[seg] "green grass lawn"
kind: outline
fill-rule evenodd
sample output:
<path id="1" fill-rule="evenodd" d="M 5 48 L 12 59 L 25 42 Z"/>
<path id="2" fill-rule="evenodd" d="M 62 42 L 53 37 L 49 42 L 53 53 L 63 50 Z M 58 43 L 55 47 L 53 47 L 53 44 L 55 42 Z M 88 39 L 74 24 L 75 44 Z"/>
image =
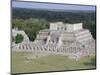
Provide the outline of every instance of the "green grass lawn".
<path id="1" fill-rule="evenodd" d="M 41 57 L 35 55 L 31 53 L 21 52 L 12 52 L 12 73 L 19 73 L 34 72 L 38 72 L 53 71 L 68 70 L 83 69 L 89 69 L 97 67 L 95 65 L 95 56 L 91 56 L 90 58 L 90 56 L 86 57 L 83 57 L 76 61 L 75 59 L 70 59 L 66 56 L 56 55 L 52 55 Z M 33 59 L 29 59 L 26 57 L 33 57 Z"/>

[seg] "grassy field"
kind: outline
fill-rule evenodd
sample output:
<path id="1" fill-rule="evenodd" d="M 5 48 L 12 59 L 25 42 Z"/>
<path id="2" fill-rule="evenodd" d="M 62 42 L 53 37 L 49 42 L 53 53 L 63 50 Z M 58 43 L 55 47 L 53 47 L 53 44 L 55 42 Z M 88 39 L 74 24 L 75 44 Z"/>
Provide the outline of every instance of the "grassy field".
<path id="1" fill-rule="evenodd" d="M 19 73 L 34 72 L 38 72 L 53 71 L 68 70 L 83 69 L 88 69 L 95 68 L 95 56 L 88 57 L 84 57 L 76 61 L 75 59 L 70 59 L 66 56 L 56 55 L 51 55 L 43 57 L 40 57 L 35 55 L 31 53 L 21 52 L 12 52 L 12 73 Z M 29 59 L 26 57 L 34 57 L 30 59 Z"/>

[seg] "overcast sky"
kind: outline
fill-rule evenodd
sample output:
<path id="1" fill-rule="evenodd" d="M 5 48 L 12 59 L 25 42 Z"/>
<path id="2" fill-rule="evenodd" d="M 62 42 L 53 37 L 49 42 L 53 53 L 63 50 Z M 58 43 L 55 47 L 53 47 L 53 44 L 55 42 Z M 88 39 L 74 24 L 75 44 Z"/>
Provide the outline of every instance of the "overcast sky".
<path id="1" fill-rule="evenodd" d="M 43 3 L 29 2 L 22 2 L 18 1 L 20 2 L 12 1 L 12 7 L 16 7 L 27 8 L 33 8 L 46 9 L 58 9 L 71 10 L 91 10 L 95 11 L 95 6 L 85 6 L 75 5 L 71 5 L 65 4 L 67 5 L 61 4 L 55 4 Z"/>

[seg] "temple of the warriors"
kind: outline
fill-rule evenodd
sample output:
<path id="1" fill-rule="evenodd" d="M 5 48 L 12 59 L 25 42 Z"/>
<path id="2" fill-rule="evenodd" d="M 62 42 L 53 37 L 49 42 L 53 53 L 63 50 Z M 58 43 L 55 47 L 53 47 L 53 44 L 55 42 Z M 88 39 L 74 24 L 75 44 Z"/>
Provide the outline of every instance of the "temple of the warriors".
<path id="1" fill-rule="evenodd" d="M 88 29 L 84 29 L 82 23 L 70 24 L 65 23 L 61 22 L 53 22 L 55 23 L 50 23 L 50 25 L 49 29 L 44 29 L 39 31 L 37 34 L 36 38 L 34 42 L 30 41 L 29 40 L 28 36 L 26 35 L 24 31 L 19 30 L 15 29 L 12 30 L 12 36 L 14 36 L 14 38 L 17 34 L 21 34 L 25 37 L 24 38 L 23 42 L 22 42 L 18 44 L 14 44 L 16 43 L 12 42 L 12 50 L 15 51 L 23 51 L 37 53 L 54 54 L 58 54 L 68 56 L 74 58 L 78 58 L 84 56 L 88 56 L 95 55 L 95 41 L 92 36 L 90 31 Z"/>

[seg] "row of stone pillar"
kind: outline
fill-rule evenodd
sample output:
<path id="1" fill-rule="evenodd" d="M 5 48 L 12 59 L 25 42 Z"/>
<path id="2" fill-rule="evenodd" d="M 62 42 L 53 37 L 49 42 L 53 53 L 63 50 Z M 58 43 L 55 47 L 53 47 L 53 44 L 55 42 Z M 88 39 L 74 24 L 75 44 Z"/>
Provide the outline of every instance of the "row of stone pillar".
<path id="1" fill-rule="evenodd" d="M 25 45 L 21 44 L 23 45 L 19 45 L 15 47 L 15 51 L 16 50 L 20 51 L 19 50 L 25 51 L 29 51 L 40 52 L 38 51 L 43 52 L 49 52 L 62 53 L 66 54 L 67 53 L 76 53 L 81 51 L 81 48 L 77 47 L 57 47 L 55 46 L 43 45 L 44 46 L 40 45 L 41 46 L 35 45 Z"/>

